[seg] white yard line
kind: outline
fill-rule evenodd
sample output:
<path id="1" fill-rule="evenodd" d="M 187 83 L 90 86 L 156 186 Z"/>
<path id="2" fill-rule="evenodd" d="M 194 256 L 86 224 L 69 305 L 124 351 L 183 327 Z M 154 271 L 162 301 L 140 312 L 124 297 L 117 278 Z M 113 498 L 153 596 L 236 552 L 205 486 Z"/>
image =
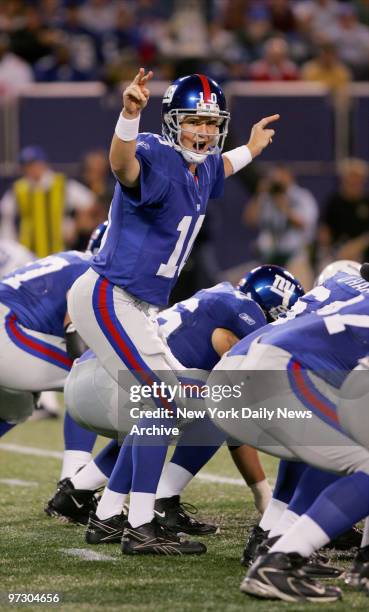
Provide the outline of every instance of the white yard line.
<path id="1" fill-rule="evenodd" d="M 0 484 L 3 484 L 11 486 L 17 486 L 30 487 L 39 486 L 39 483 L 35 481 L 29 481 L 17 479 L 0 479 Z"/>
<path id="2" fill-rule="evenodd" d="M 15 444 L 0 443 L 0 450 L 18 453 L 19 454 L 31 455 L 36 456 L 53 458 L 62 459 L 63 453 L 59 451 L 54 451 L 41 449 L 33 447 L 24 446 Z"/>
<path id="3" fill-rule="evenodd" d="M 83 560 L 90 561 L 117 561 L 118 558 L 107 554 L 99 553 L 89 549 L 77 548 L 64 548 L 60 551 L 68 555 L 77 557 Z"/>
<path id="4" fill-rule="evenodd" d="M 18 453 L 19 454 L 62 459 L 63 453 L 59 451 L 54 451 L 25 446 L 14 444 L 0 443 L 0 450 Z M 202 472 L 196 476 L 196 478 L 203 481 L 219 484 L 225 484 L 237 486 L 245 486 L 245 482 L 241 479 L 211 474 L 206 472 Z"/>

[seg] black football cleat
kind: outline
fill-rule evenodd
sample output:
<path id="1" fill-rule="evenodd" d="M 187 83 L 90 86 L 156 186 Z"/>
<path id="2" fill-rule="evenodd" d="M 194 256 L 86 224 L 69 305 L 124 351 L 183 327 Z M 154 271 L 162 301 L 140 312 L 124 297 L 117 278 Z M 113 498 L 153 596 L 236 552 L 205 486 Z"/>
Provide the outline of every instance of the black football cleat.
<path id="1" fill-rule="evenodd" d="M 311 578 L 315 578 L 319 580 L 324 579 L 330 579 L 339 578 L 345 574 L 344 570 L 330 565 L 329 560 L 326 556 L 319 553 L 313 553 L 303 568 L 306 574 Z"/>
<path id="2" fill-rule="evenodd" d="M 275 552 L 259 557 L 249 570 L 240 587 L 241 591 L 253 596 L 266 599 L 278 599 L 288 602 L 334 602 L 341 598 L 341 590 L 336 587 L 323 585 L 307 576 L 304 570 L 306 559 L 296 553 L 287 553 Z"/>
<path id="3" fill-rule="evenodd" d="M 369 544 L 368 546 L 363 547 L 358 550 L 354 560 L 351 568 L 346 574 L 345 578 L 345 582 L 351 586 L 356 587 L 363 586 L 365 589 L 365 579 L 369 577 Z M 363 584 L 361 586 L 361 580 L 363 580 Z"/>
<path id="4" fill-rule="evenodd" d="M 348 551 L 354 548 L 359 548 L 361 545 L 361 543 L 363 532 L 355 526 L 353 527 L 336 538 L 326 545 L 327 548 L 332 548 L 339 551 Z"/>
<path id="5" fill-rule="evenodd" d="M 69 478 L 65 478 L 58 483 L 56 493 L 48 502 L 44 510 L 49 516 L 58 518 L 66 522 L 69 522 L 86 525 L 88 522 L 90 512 L 95 512 L 97 505 L 96 491 L 76 489 Z"/>
<path id="6" fill-rule="evenodd" d="M 127 515 L 123 512 L 119 515 L 115 515 L 103 520 L 99 519 L 94 512 L 90 512 L 85 538 L 87 543 L 91 544 L 120 543 L 122 538 L 124 525 L 127 520 Z"/>
<path id="7" fill-rule="evenodd" d="M 193 541 L 181 540 L 176 533 L 170 530 L 157 522 L 155 517 L 151 522 L 134 528 L 126 521 L 121 544 L 123 554 L 132 555 L 143 555 L 147 554 L 162 555 L 199 555 L 205 553 L 207 549 L 205 545 L 199 542 Z"/>
<path id="8" fill-rule="evenodd" d="M 219 529 L 217 525 L 201 522 L 190 516 L 189 513 L 194 514 L 198 513 L 196 507 L 191 504 L 181 502 L 179 494 L 168 498 L 161 498 L 156 500 L 155 505 L 155 515 L 157 522 L 178 534 L 182 533 L 190 535 L 209 535 L 217 533 Z"/>
<path id="9" fill-rule="evenodd" d="M 251 531 L 246 540 L 245 545 L 242 556 L 240 560 L 241 565 L 250 568 L 256 557 L 256 552 L 258 548 L 262 543 L 262 542 L 268 538 L 269 531 L 265 531 L 258 525 L 254 525 Z"/>

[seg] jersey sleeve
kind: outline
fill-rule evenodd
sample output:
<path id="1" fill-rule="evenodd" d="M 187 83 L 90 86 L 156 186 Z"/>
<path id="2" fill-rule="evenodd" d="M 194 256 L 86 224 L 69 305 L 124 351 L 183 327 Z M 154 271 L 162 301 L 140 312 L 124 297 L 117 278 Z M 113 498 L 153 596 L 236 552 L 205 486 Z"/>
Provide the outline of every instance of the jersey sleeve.
<path id="1" fill-rule="evenodd" d="M 136 207 L 160 203 L 165 197 L 169 189 L 168 165 L 166 145 L 162 144 L 158 136 L 151 134 L 139 134 L 136 146 L 136 158 L 139 162 L 140 166 L 139 186 L 135 188 L 128 188 L 120 183 L 121 190 L 123 191 L 125 198 L 130 204 Z"/>
<path id="2" fill-rule="evenodd" d="M 224 191 L 224 179 L 225 181 L 224 166 L 223 159 L 221 155 L 215 155 L 211 161 L 214 161 L 214 169 L 213 167 L 214 175 L 214 180 L 210 194 L 209 198 L 214 199 L 222 196 Z"/>
<path id="3" fill-rule="evenodd" d="M 208 305 L 209 310 L 216 327 L 227 329 L 237 336 L 240 339 L 253 332 L 266 324 L 266 319 L 264 313 L 256 302 L 245 297 L 238 297 L 234 294 L 231 294 L 226 297 L 224 295 L 215 297 Z"/>
<path id="4" fill-rule="evenodd" d="M 233 314 L 231 331 L 240 339 L 248 335 L 263 326 L 267 323 L 266 318 L 261 308 L 253 300 L 237 300 L 237 303 L 233 303 Z"/>

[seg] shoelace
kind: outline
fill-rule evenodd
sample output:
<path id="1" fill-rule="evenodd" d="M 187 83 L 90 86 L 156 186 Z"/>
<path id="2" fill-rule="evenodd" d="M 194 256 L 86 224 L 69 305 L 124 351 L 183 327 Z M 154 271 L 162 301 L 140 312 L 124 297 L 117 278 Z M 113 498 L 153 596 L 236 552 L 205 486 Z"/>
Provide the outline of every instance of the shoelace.
<path id="1" fill-rule="evenodd" d="M 192 518 L 187 516 L 187 513 L 195 515 L 198 513 L 198 508 L 192 504 L 187 502 L 179 502 L 178 506 L 180 511 L 181 515 L 186 517 L 186 518 L 190 519 Z"/>

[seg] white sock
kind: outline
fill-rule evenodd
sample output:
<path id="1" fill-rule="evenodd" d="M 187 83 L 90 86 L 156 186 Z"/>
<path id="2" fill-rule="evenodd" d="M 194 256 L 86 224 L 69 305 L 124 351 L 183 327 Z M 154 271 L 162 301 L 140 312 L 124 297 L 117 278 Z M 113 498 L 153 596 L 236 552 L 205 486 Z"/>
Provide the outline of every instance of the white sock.
<path id="1" fill-rule="evenodd" d="M 290 527 L 301 517 L 294 512 L 286 509 L 283 513 L 280 519 L 274 527 L 270 530 L 269 537 L 280 536 L 287 532 Z"/>
<path id="2" fill-rule="evenodd" d="M 63 452 L 63 461 L 60 479 L 61 480 L 65 478 L 70 478 L 75 475 L 78 470 L 83 466 L 87 464 L 91 459 L 91 453 L 83 451 L 78 451 L 68 450 Z"/>
<path id="3" fill-rule="evenodd" d="M 254 504 L 257 510 L 263 515 L 272 497 L 272 493 L 271 488 L 266 478 L 263 480 L 249 486 L 252 492 L 254 497 Z"/>
<path id="4" fill-rule="evenodd" d="M 363 533 L 361 544 L 361 547 L 368 546 L 369 544 L 369 518 L 368 516 L 365 520 L 364 528 Z"/>
<path id="5" fill-rule="evenodd" d="M 271 548 L 269 552 L 282 552 L 287 553 L 294 552 L 298 553 L 304 557 L 310 557 L 311 554 L 325 545 L 330 541 L 330 539 L 320 526 L 308 516 L 304 514 L 295 523 Z"/>
<path id="6" fill-rule="evenodd" d="M 156 499 L 173 497 L 175 495 L 180 495 L 183 490 L 193 478 L 193 474 L 181 466 L 171 462 L 169 462 L 164 466 L 158 486 L 156 494 Z"/>
<path id="7" fill-rule="evenodd" d="M 118 493 L 111 490 L 106 487 L 100 500 L 96 511 L 96 515 L 100 520 L 104 520 L 113 516 L 121 514 L 124 504 L 127 498 L 127 494 Z"/>
<path id="8" fill-rule="evenodd" d="M 287 504 L 281 501 L 272 497 L 264 513 L 259 525 L 263 530 L 267 531 L 271 530 L 274 525 L 278 522 L 287 506 Z"/>
<path id="9" fill-rule="evenodd" d="M 104 474 L 98 467 L 92 459 L 88 464 L 83 467 L 76 475 L 71 478 L 72 483 L 76 489 L 90 490 L 94 490 L 106 485 L 108 479 Z"/>
<path id="10" fill-rule="evenodd" d="M 60 405 L 59 407 L 58 397 L 55 391 L 45 391 L 43 392 L 42 392 L 39 399 L 39 403 L 41 403 L 50 413 L 57 414 L 59 413 Z"/>
<path id="11" fill-rule="evenodd" d="M 130 497 L 130 502 L 128 520 L 132 527 L 136 527 L 151 522 L 154 517 L 155 494 L 149 493 L 131 492 Z"/>

